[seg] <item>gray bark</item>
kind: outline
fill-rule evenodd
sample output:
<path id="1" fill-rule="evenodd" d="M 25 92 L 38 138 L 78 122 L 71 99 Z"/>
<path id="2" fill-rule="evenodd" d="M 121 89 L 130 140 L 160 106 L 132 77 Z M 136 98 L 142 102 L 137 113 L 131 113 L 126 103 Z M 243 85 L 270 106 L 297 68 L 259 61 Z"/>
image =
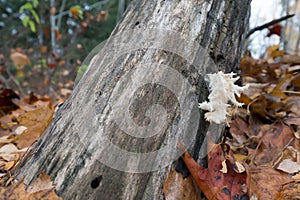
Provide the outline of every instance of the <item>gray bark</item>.
<path id="1" fill-rule="evenodd" d="M 117 24 L 121 18 L 123 14 L 130 2 L 130 0 L 119 0 L 118 3 L 118 7 L 117 20 Z"/>
<path id="2" fill-rule="evenodd" d="M 203 102 L 206 98 L 208 93 L 201 71 L 209 72 L 211 63 L 205 62 L 206 58 L 202 56 L 199 62 L 197 55 L 193 57 L 192 64 L 174 52 L 169 52 L 164 49 L 156 49 L 160 45 L 168 46 L 179 43 L 178 38 L 166 38 L 156 37 L 154 32 L 149 31 L 148 35 L 143 31 L 140 36 L 154 37 L 154 43 L 138 42 L 144 38 L 130 38 L 131 34 L 116 39 L 112 36 L 133 30 L 157 30 L 159 28 L 178 32 L 184 37 L 201 45 L 197 52 L 192 48 L 186 48 L 183 54 L 187 57 L 205 50 L 216 64 L 219 70 L 228 71 L 237 71 L 249 18 L 250 0 L 228 0 L 224 1 L 216 0 L 137 0 L 132 2 L 104 48 L 93 60 L 88 70 L 74 90 L 71 96 L 57 113 L 52 123 L 48 128 L 32 150 L 35 154 L 24 162 L 17 172 L 19 180 L 24 176 L 26 185 L 35 180 L 42 171 L 50 175 L 56 184 L 56 192 L 65 199 L 164 199 L 162 186 L 170 170 L 172 163 L 152 172 L 138 173 L 125 172 L 111 168 L 100 162 L 102 156 L 115 159 L 107 150 L 103 149 L 107 141 L 98 135 L 105 130 L 110 141 L 121 148 L 133 152 L 152 152 L 169 142 L 170 136 L 175 137 L 179 136 L 183 130 L 190 131 L 189 127 L 197 127 L 195 133 L 190 136 L 191 145 L 189 149 L 197 160 L 200 147 L 208 127 L 200 110 L 192 108 L 185 113 L 180 109 L 180 105 L 173 93 L 157 84 L 143 86 L 136 91 L 134 100 L 130 102 L 133 120 L 138 124 L 147 126 L 147 109 L 155 103 L 165 107 L 167 113 L 165 121 L 172 125 L 164 129 L 162 133 L 146 138 L 136 138 L 126 134 L 115 124 L 109 122 L 112 110 L 108 105 L 112 98 L 124 100 L 118 94 L 125 90 L 129 83 L 125 81 L 123 86 L 117 87 L 118 82 L 127 75 L 132 81 L 142 77 L 128 76 L 128 71 L 154 63 L 160 63 L 170 66 L 181 74 L 192 86 L 197 98 L 195 102 Z M 130 41 L 129 46 L 133 47 L 141 45 L 154 48 L 140 48 L 133 52 L 121 55 L 112 63 L 107 64 L 106 60 L 112 59 L 109 51 L 119 42 Z M 165 77 L 171 85 L 176 85 L 179 81 L 177 77 L 168 76 L 165 72 L 155 71 L 154 78 Z M 142 162 L 138 163 L 118 157 L 114 162 L 123 164 L 130 169 L 137 164 L 143 166 Z M 179 90 L 179 94 L 184 96 L 186 87 Z M 178 160 L 174 165 L 183 173 Z M 200 67 L 192 65 L 196 62 Z M 119 90 L 115 95 L 114 90 Z"/>

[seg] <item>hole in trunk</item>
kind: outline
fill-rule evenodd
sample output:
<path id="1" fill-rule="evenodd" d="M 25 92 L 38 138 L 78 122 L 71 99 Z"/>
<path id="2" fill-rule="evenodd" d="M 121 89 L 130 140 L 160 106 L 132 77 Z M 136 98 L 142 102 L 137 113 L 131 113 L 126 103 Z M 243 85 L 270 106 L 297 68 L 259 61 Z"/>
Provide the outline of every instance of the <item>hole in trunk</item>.
<path id="1" fill-rule="evenodd" d="M 102 175 L 99 176 L 93 179 L 91 183 L 91 187 L 94 189 L 98 187 L 99 186 L 101 181 L 102 181 Z"/>

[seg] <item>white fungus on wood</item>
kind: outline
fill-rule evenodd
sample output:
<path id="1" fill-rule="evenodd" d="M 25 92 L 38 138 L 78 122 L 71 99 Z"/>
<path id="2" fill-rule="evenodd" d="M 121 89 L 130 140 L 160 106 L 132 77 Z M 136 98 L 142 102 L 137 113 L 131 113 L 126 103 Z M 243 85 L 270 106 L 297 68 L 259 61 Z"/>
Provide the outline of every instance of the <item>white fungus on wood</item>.
<path id="1" fill-rule="evenodd" d="M 205 115 L 205 119 L 210 122 L 213 122 L 219 124 L 225 122 L 228 114 L 226 109 L 231 105 L 227 103 L 230 102 L 235 106 L 239 106 L 238 107 L 243 105 L 243 103 L 240 103 L 236 100 L 235 95 L 239 97 L 244 90 L 248 88 L 248 85 L 241 87 L 234 84 L 240 77 L 233 77 L 237 74 L 233 73 L 224 74 L 221 70 L 217 73 L 207 75 L 209 79 L 209 89 L 210 93 L 208 97 L 209 102 L 206 101 L 202 103 L 199 103 L 199 108 L 209 111 Z"/>

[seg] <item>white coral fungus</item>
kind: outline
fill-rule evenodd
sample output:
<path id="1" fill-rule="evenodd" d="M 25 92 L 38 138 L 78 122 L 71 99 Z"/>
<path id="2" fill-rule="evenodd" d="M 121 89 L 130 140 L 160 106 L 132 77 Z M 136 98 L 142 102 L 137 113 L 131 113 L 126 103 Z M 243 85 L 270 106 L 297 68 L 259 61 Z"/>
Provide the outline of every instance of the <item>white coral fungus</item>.
<path id="1" fill-rule="evenodd" d="M 209 87 L 210 93 L 208 97 L 209 102 L 204 102 L 199 104 L 199 108 L 204 110 L 208 110 L 210 112 L 205 113 L 205 119 L 210 122 L 213 122 L 218 124 L 222 123 L 226 121 L 226 117 L 228 114 L 226 110 L 230 106 L 229 101 L 236 106 L 241 106 L 244 104 L 238 102 L 235 97 L 235 95 L 239 96 L 244 90 L 248 88 L 248 86 L 241 87 L 234 84 L 239 78 L 239 76 L 233 78 L 237 74 L 233 73 L 225 74 L 221 71 L 217 73 L 213 74 L 208 74 L 209 80 Z"/>

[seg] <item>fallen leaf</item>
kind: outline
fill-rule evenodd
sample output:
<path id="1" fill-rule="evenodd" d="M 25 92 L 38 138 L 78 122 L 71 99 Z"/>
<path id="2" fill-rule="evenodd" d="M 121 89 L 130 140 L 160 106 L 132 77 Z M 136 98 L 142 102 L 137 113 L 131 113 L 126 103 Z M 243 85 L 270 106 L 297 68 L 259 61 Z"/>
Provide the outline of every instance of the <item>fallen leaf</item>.
<path id="1" fill-rule="evenodd" d="M 26 54 L 19 52 L 15 51 L 17 50 L 12 50 L 10 54 L 10 58 L 13 62 L 15 66 L 23 68 L 24 66 L 29 64 L 31 63 L 29 58 Z"/>
<path id="2" fill-rule="evenodd" d="M 201 200 L 200 195 L 200 191 L 191 176 L 188 177 L 184 179 L 183 178 L 181 174 L 176 172 L 174 168 L 173 166 L 166 180 L 163 185 L 164 196 L 166 200 Z"/>
<path id="3" fill-rule="evenodd" d="M 236 165 L 237 170 L 235 170 L 239 173 L 242 173 L 246 171 L 246 169 L 241 163 L 236 161 L 235 163 Z"/>
<path id="4" fill-rule="evenodd" d="M 18 108 L 12 101 L 12 99 L 18 99 L 19 97 L 13 90 L 9 89 L 5 89 L 1 91 L 0 96 L 0 116 L 3 116 L 3 114 L 7 114 L 9 112 Z"/>
<path id="5" fill-rule="evenodd" d="M 270 37 L 272 35 L 276 35 L 280 37 L 281 35 L 282 26 L 279 24 L 277 24 L 273 26 L 268 28 L 269 32 L 267 35 L 267 37 Z"/>
<path id="6" fill-rule="evenodd" d="M 17 152 L 13 153 L 7 154 L 9 153 L 5 154 L 6 153 L 0 154 L 0 157 L 4 160 L 8 162 L 11 161 L 15 161 L 19 160 L 20 157 L 17 153 Z"/>
<path id="7" fill-rule="evenodd" d="M 293 132 L 290 127 L 289 127 L 282 123 L 278 123 L 277 125 L 271 124 L 273 125 L 263 125 L 258 135 L 259 135 L 262 146 L 263 147 L 260 152 L 256 152 L 256 154 L 251 156 L 255 156 L 254 163 L 257 165 L 267 165 L 272 166 L 274 161 L 282 151 L 285 147 L 287 145 L 288 145 L 292 138 L 294 138 Z"/>
<path id="8" fill-rule="evenodd" d="M 68 97 L 72 92 L 73 91 L 65 88 L 61 88 L 63 89 L 60 89 L 60 94 L 65 97 Z"/>
<path id="9" fill-rule="evenodd" d="M 23 100 L 17 99 L 12 99 L 12 102 L 20 108 L 25 111 L 32 111 L 36 109 L 35 107 L 29 104 Z"/>
<path id="10" fill-rule="evenodd" d="M 286 99 L 285 110 L 291 113 L 289 114 L 295 117 L 300 117 L 300 97 L 295 96 L 291 96 Z"/>
<path id="11" fill-rule="evenodd" d="M 28 130 L 24 132 L 20 135 L 18 140 L 16 142 L 18 148 L 22 148 L 29 147 L 40 137 L 47 127 L 51 121 L 52 119 L 53 113 L 53 109 L 49 107 L 49 102 L 43 102 L 39 101 L 34 104 L 38 106 L 35 110 L 27 112 L 17 117 L 19 124 L 28 128 Z"/>
<path id="12" fill-rule="evenodd" d="M 27 130 L 27 127 L 23 126 L 19 126 L 14 132 L 16 135 L 20 135 L 25 131 Z"/>
<path id="13" fill-rule="evenodd" d="M 6 163 L 4 167 L 4 170 L 8 171 L 8 170 L 12 169 L 15 164 L 15 161 L 10 161 Z"/>
<path id="14" fill-rule="evenodd" d="M 238 117 L 237 118 L 231 121 L 230 126 L 230 132 L 233 137 L 239 144 L 243 144 L 248 138 L 247 134 L 248 132 L 248 126 L 249 126 L 245 121 Z"/>
<path id="15" fill-rule="evenodd" d="M 300 125 L 300 117 L 294 117 L 292 118 L 285 118 L 284 121 L 286 124 L 291 125 Z"/>
<path id="16" fill-rule="evenodd" d="M 300 181 L 300 173 L 297 174 L 292 177 L 295 181 Z"/>
<path id="17" fill-rule="evenodd" d="M 300 164 L 297 163 L 290 159 L 285 159 L 278 165 L 277 169 L 290 174 L 296 173 L 300 171 Z"/>
<path id="18" fill-rule="evenodd" d="M 280 62 L 282 63 L 295 64 L 299 64 L 300 62 L 300 56 L 296 55 L 285 54 L 287 55 L 283 55 L 281 58 Z"/>
<path id="19" fill-rule="evenodd" d="M 1 147 L 0 150 L 0 154 L 3 153 L 13 153 L 17 151 L 18 149 L 15 145 L 10 143 L 11 144 L 7 144 Z"/>
<path id="20" fill-rule="evenodd" d="M 276 53 L 279 49 L 280 45 L 278 44 L 279 45 L 275 45 L 267 47 L 266 51 L 267 55 L 267 59 L 268 63 L 273 63 L 274 61 L 274 55 L 276 55 Z"/>
<path id="21" fill-rule="evenodd" d="M 27 193 L 32 194 L 39 191 L 46 190 L 50 190 L 56 188 L 51 180 L 50 176 L 44 173 L 41 173 L 39 178 L 31 185 L 27 187 L 26 192 L 29 192 Z"/>
<path id="22" fill-rule="evenodd" d="M 231 163 L 228 159 L 231 157 L 226 156 L 226 158 L 222 156 L 223 152 L 221 145 L 217 144 L 219 145 L 215 145 L 208 155 L 208 168 L 204 168 L 198 165 L 192 157 L 186 151 L 182 157 L 192 176 L 199 187 L 204 193 L 207 198 L 211 200 L 220 199 L 224 200 L 235 199 L 249 198 L 247 192 L 245 190 L 247 174 L 245 173 L 238 173 L 233 169 L 236 168 L 235 163 Z M 226 159 L 225 163 L 227 168 L 227 173 L 223 173 L 220 171 L 222 168 L 222 160 Z"/>
<path id="23" fill-rule="evenodd" d="M 223 160 L 222 163 L 222 169 L 218 170 L 223 173 L 224 173 L 224 174 L 228 172 L 227 169 L 226 160 Z"/>
<path id="24" fill-rule="evenodd" d="M 109 14 L 109 12 L 107 11 L 100 11 L 97 16 L 96 21 L 99 22 L 103 19 L 106 20 L 108 18 Z"/>
<path id="25" fill-rule="evenodd" d="M 2 199 L 9 200 L 21 199 L 32 200 L 42 199 L 45 200 L 62 200 L 62 198 L 58 197 L 55 192 L 54 186 L 53 185 L 50 189 L 49 185 L 50 185 L 48 178 L 46 181 L 43 177 L 44 180 L 40 182 L 38 178 L 37 182 L 39 183 L 34 182 L 33 185 L 37 185 L 38 186 L 34 186 L 35 190 L 31 193 L 26 192 L 24 185 L 23 180 L 22 180 L 15 184 L 11 185 L 8 187 L 0 187 L 0 195 Z M 45 184 L 45 186 L 42 185 Z"/>
<path id="26" fill-rule="evenodd" d="M 18 160 L 19 159 L 18 150 L 16 146 L 14 144 L 10 143 L 11 144 L 7 144 L 0 148 L 0 158 L 4 159 L 4 160 L 9 162 L 10 161 Z"/>
<path id="27" fill-rule="evenodd" d="M 288 68 L 288 72 L 292 72 L 300 70 L 300 65 L 294 65 L 296 66 L 291 66 Z"/>
<path id="28" fill-rule="evenodd" d="M 292 181 L 287 184 L 284 184 L 282 188 L 277 195 L 276 194 L 275 200 L 283 200 L 281 199 L 290 200 L 299 200 L 300 198 L 300 186 L 299 182 L 293 181 Z"/>
<path id="29" fill-rule="evenodd" d="M 0 137 L 0 146 L 2 146 L 2 144 L 5 144 L 14 142 L 16 139 L 16 137 L 12 135 L 6 135 L 8 136 L 4 136 Z"/>
<path id="30" fill-rule="evenodd" d="M 284 172 L 281 172 L 271 168 L 263 166 L 258 166 L 260 167 L 251 168 L 247 170 L 248 176 L 248 182 L 247 182 L 249 193 L 250 195 L 255 194 L 255 197 L 256 195 L 258 199 L 274 199 L 278 192 L 281 188 L 283 184 L 287 182 L 292 181 L 291 177 L 287 176 Z"/>
<path id="31" fill-rule="evenodd" d="M 300 74 L 299 74 L 295 76 L 294 75 L 292 82 L 291 80 L 291 85 L 295 87 L 300 88 Z"/>

